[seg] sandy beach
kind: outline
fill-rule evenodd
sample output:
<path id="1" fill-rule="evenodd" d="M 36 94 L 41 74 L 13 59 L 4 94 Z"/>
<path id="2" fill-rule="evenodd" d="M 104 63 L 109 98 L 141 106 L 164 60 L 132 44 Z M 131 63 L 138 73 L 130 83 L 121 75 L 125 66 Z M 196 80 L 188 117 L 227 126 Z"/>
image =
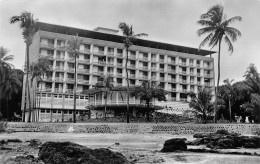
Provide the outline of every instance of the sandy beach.
<path id="1" fill-rule="evenodd" d="M 191 163 L 189 164 L 195 163 L 204 164 L 208 163 L 215 164 L 219 163 L 226 164 L 243 164 L 248 163 L 252 164 L 260 162 L 260 156 L 234 155 L 203 153 L 181 152 L 183 153 L 163 153 L 159 152 L 162 148 L 165 140 L 172 138 L 186 138 L 190 141 L 195 139 L 190 135 L 182 135 L 160 134 L 108 134 L 70 133 L 50 133 L 28 132 L 19 132 L 15 133 L 0 133 L 0 140 L 13 139 L 19 139 L 23 141 L 22 143 L 10 143 L 7 145 L 13 149 L 11 150 L 1 150 L 0 156 L 1 162 L 10 161 L 6 163 L 15 163 L 11 160 L 16 156 L 23 155 L 34 155 L 36 158 L 38 155 L 38 149 L 35 149 L 28 146 L 28 142 L 24 142 L 32 139 L 39 139 L 43 142 L 52 141 L 68 141 L 80 144 L 86 146 L 90 148 L 108 148 L 113 151 L 116 151 L 121 153 L 125 156 L 131 161 L 138 164 L 143 163 L 161 163 L 165 164 L 178 163 Z M 226 149 L 225 151 L 254 152 L 260 153 L 260 149 Z M 198 148 L 195 146 L 189 146 L 189 148 Z"/>

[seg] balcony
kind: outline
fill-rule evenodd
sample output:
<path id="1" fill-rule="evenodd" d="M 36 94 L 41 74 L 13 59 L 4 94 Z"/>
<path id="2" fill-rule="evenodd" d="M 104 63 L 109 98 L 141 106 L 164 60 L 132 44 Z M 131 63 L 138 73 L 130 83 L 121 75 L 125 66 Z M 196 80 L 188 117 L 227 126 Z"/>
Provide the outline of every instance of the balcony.
<path id="1" fill-rule="evenodd" d="M 49 82 L 52 82 L 52 80 L 53 82 L 52 77 L 46 77 L 42 80 Z"/>
<path id="2" fill-rule="evenodd" d="M 197 84 L 198 85 L 202 85 L 202 83 L 198 81 Z"/>
<path id="3" fill-rule="evenodd" d="M 77 83 L 84 84 L 89 84 L 89 80 L 81 79 L 77 79 Z"/>
<path id="4" fill-rule="evenodd" d="M 192 71 L 190 71 L 190 75 L 194 75 L 194 72 Z"/>
<path id="5" fill-rule="evenodd" d="M 86 74 L 87 74 L 91 71 L 88 69 L 78 69 L 77 72 L 79 73 Z"/>
<path id="6" fill-rule="evenodd" d="M 148 76 L 139 76 L 139 79 L 147 80 L 148 78 Z"/>
<path id="7" fill-rule="evenodd" d="M 90 53 L 90 49 L 84 48 L 83 50 L 79 50 L 79 52 L 84 53 Z"/>
<path id="8" fill-rule="evenodd" d="M 208 65 L 204 65 L 204 68 L 206 69 L 210 69 L 212 68 Z"/>
<path id="9" fill-rule="evenodd" d="M 117 63 L 117 67 L 123 67 L 123 63 Z"/>
<path id="10" fill-rule="evenodd" d="M 156 67 L 151 67 L 152 72 L 153 71 L 156 71 Z"/>
<path id="11" fill-rule="evenodd" d="M 134 55 L 128 55 L 128 58 L 132 59 L 136 59 L 136 56 Z"/>
<path id="12" fill-rule="evenodd" d="M 74 92 L 74 90 L 72 89 L 68 89 L 67 88 L 66 93 L 71 94 L 75 93 Z"/>
<path id="13" fill-rule="evenodd" d="M 52 88 L 50 87 L 47 87 L 43 88 L 38 88 L 37 91 L 42 92 L 51 92 L 52 90 Z"/>
<path id="14" fill-rule="evenodd" d="M 110 66 L 114 66 L 114 63 L 112 62 L 107 62 L 107 65 Z"/>
<path id="15" fill-rule="evenodd" d="M 151 76 L 151 80 L 156 80 L 156 76 Z"/>
<path id="16" fill-rule="evenodd" d="M 176 79 L 169 79 L 169 82 L 176 83 Z"/>
<path id="17" fill-rule="evenodd" d="M 200 64 L 197 64 L 196 67 L 200 67 Z"/>
<path id="18" fill-rule="evenodd" d="M 187 91 L 187 89 L 180 89 L 180 92 L 186 93 Z"/>
<path id="19" fill-rule="evenodd" d="M 192 80 L 191 79 L 190 84 L 195 84 L 194 80 Z"/>
<path id="20" fill-rule="evenodd" d="M 85 63 L 90 63 L 90 59 L 84 59 L 82 60 L 78 60 L 78 63 L 87 64 Z"/>
<path id="21" fill-rule="evenodd" d="M 93 74 L 100 75 L 104 75 L 104 72 L 102 71 L 96 71 L 94 72 L 93 73 Z"/>
<path id="22" fill-rule="evenodd" d="M 179 71 L 180 74 L 187 74 L 187 72 L 185 71 Z"/>
<path id="23" fill-rule="evenodd" d="M 141 60 L 148 61 L 148 57 L 140 57 L 139 60 Z"/>
<path id="24" fill-rule="evenodd" d="M 161 81 L 165 81 L 165 78 L 164 77 L 160 77 L 159 81 L 160 80 Z"/>
<path id="25" fill-rule="evenodd" d="M 189 63 L 189 66 L 194 67 L 194 64 L 193 63 Z"/>
<path id="26" fill-rule="evenodd" d="M 144 67 L 140 67 L 138 68 L 146 71 L 148 71 L 148 66 L 142 66 Z"/>
<path id="27" fill-rule="evenodd" d="M 56 60 L 60 61 L 64 61 L 65 59 L 65 57 L 56 56 Z"/>
<path id="28" fill-rule="evenodd" d="M 151 61 L 156 62 L 157 61 L 155 57 L 153 57 L 152 56 Z"/>
<path id="29" fill-rule="evenodd" d="M 135 87 L 135 84 L 130 84 L 130 87 Z"/>
<path id="30" fill-rule="evenodd" d="M 56 67 L 55 70 L 58 71 L 64 71 L 64 67 Z"/>
<path id="31" fill-rule="evenodd" d="M 45 56 L 47 55 L 40 55 L 48 59 L 49 60 L 54 60 L 54 57 L 52 53 L 52 55 L 48 54 L 50 55 Z"/>
<path id="32" fill-rule="evenodd" d="M 65 51 L 66 50 L 66 46 L 64 45 L 57 45 L 57 49 L 61 51 Z"/>
<path id="33" fill-rule="evenodd" d="M 211 74 L 204 74 L 205 77 L 212 77 Z"/>
<path id="34" fill-rule="evenodd" d="M 188 80 L 184 80 L 180 79 L 179 82 L 181 83 L 185 83 L 186 85 L 187 81 Z"/>
<path id="35" fill-rule="evenodd" d="M 107 75 L 112 76 L 114 76 L 114 73 L 112 72 L 107 72 Z"/>
<path id="36" fill-rule="evenodd" d="M 211 83 L 207 82 L 204 82 L 204 85 L 208 87 L 212 86 Z"/>
<path id="37" fill-rule="evenodd" d="M 176 65 L 176 61 L 171 60 L 173 61 L 168 61 L 168 64 L 171 64 Z"/>
<path id="38" fill-rule="evenodd" d="M 128 65 L 128 68 L 136 68 L 136 66 L 134 65 Z"/>
<path id="39" fill-rule="evenodd" d="M 168 69 L 168 73 L 170 73 L 175 74 L 176 72 L 176 71 L 172 69 Z"/>
<path id="40" fill-rule="evenodd" d="M 54 44 L 48 43 L 40 43 L 41 47 L 54 49 Z"/>
<path id="41" fill-rule="evenodd" d="M 75 62 L 75 58 L 73 57 L 69 57 L 68 60 L 68 62 Z"/>
<path id="42" fill-rule="evenodd" d="M 106 65 L 106 62 L 104 61 L 95 61 L 92 63 L 102 65 Z"/>
<path id="43" fill-rule="evenodd" d="M 159 62 L 164 62 L 164 59 L 159 59 Z"/>
<path id="44" fill-rule="evenodd" d="M 104 55 L 104 51 L 101 51 L 99 50 L 95 52 L 92 52 L 97 55 Z"/>
<path id="45" fill-rule="evenodd" d="M 75 79 L 73 78 L 67 78 L 67 83 L 74 83 L 75 81 Z"/>
<path id="46" fill-rule="evenodd" d="M 195 89 L 190 89 L 190 92 L 195 92 Z"/>
<path id="47" fill-rule="evenodd" d="M 117 73 L 116 76 L 119 77 L 123 77 L 122 73 Z"/>
<path id="48" fill-rule="evenodd" d="M 176 88 L 171 88 L 170 90 L 174 92 L 176 92 Z"/>
<path id="49" fill-rule="evenodd" d="M 54 91 L 56 93 L 63 93 L 63 90 L 58 88 L 55 88 Z"/>
<path id="50" fill-rule="evenodd" d="M 116 56 L 122 58 L 123 58 L 123 54 L 121 53 L 117 53 Z"/>
<path id="51" fill-rule="evenodd" d="M 121 87 L 122 87 L 122 83 L 116 83 L 116 86 Z"/>
<path id="52" fill-rule="evenodd" d="M 136 75 L 132 74 L 131 75 L 130 73 L 129 78 L 136 78 Z"/>
<path id="53" fill-rule="evenodd" d="M 159 71 L 164 72 L 164 68 L 159 68 Z"/>
<path id="54" fill-rule="evenodd" d="M 55 82 L 59 82 L 63 83 L 64 82 L 64 78 L 62 77 L 56 77 L 55 80 Z"/>
<path id="55" fill-rule="evenodd" d="M 178 63 L 181 65 L 186 66 L 186 62 L 180 62 L 182 63 Z"/>
<path id="56" fill-rule="evenodd" d="M 75 68 L 68 68 L 67 71 L 68 72 L 74 73 L 75 72 Z"/>
<path id="57" fill-rule="evenodd" d="M 110 51 L 108 51 L 107 54 L 109 56 L 114 56 L 114 52 Z"/>
<path id="58" fill-rule="evenodd" d="M 201 74 L 199 73 L 197 73 L 197 76 L 201 76 Z"/>

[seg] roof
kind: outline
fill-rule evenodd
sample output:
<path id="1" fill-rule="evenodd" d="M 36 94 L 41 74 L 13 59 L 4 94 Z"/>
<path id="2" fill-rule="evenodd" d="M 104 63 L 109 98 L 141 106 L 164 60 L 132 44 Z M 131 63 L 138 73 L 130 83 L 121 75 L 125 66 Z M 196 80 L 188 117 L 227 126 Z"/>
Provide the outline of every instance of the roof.
<path id="1" fill-rule="evenodd" d="M 104 32 L 108 33 L 115 34 L 119 32 L 119 30 L 111 29 L 102 27 L 98 27 L 94 29 L 93 30 L 93 31 L 100 32 Z"/>
<path id="2" fill-rule="evenodd" d="M 109 41 L 113 42 L 122 43 L 123 43 L 124 36 L 110 34 L 97 32 L 95 31 L 86 30 L 64 26 L 51 24 L 41 22 L 37 22 L 36 27 L 37 31 L 39 30 L 44 31 L 69 35 L 74 35 L 78 34 L 78 36 L 82 37 L 95 39 Z M 197 48 L 194 48 L 182 46 L 171 44 L 153 41 L 145 40 L 141 39 L 137 39 L 134 41 L 134 45 L 164 50 L 186 53 L 203 56 L 209 55 L 217 52 L 200 49 L 200 51 L 199 52 Z"/>

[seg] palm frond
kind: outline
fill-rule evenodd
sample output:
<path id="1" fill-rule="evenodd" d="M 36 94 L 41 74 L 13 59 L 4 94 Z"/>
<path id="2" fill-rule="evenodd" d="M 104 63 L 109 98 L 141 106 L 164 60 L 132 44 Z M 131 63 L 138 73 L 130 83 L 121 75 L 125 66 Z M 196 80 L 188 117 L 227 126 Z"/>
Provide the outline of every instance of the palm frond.
<path id="1" fill-rule="evenodd" d="M 200 20 L 196 22 L 198 23 L 196 24 L 202 25 L 200 26 L 213 27 L 215 26 L 215 22 L 213 22 L 210 20 Z"/>
<path id="2" fill-rule="evenodd" d="M 201 42 L 199 46 L 199 51 L 201 48 L 202 47 L 206 44 L 212 39 L 213 35 L 213 33 L 210 34 Z"/>
<path id="3" fill-rule="evenodd" d="M 233 53 L 233 46 L 229 38 L 227 37 L 229 36 L 225 36 L 224 39 L 228 46 L 228 50 L 232 52 L 230 53 Z"/>
<path id="4" fill-rule="evenodd" d="M 241 32 L 238 30 L 232 27 L 226 27 L 225 30 L 225 34 L 229 36 L 232 40 L 233 42 L 237 40 L 238 39 L 236 38 L 241 36 Z"/>
<path id="5" fill-rule="evenodd" d="M 207 33 L 212 33 L 216 30 L 215 29 L 214 27 L 207 27 L 200 29 L 197 31 L 197 35 L 200 36 Z"/>
<path id="6" fill-rule="evenodd" d="M 225 27 L 230 26 L 228 25 L 237 21 L 242 21 L 242 17 L 238 16 L 234 16 L 236 17 L 233 17 L 223 22 L 222 25 Z"/>

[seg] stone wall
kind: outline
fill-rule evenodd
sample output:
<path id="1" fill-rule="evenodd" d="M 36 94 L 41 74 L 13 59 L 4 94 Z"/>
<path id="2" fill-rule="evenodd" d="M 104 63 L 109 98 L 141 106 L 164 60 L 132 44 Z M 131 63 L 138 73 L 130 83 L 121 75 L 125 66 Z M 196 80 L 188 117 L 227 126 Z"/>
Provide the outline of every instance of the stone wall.
<path id="1" fill-rule="evenodd" d="M 64 133 L 70 132 L 79 133 L 157 133 L 166 134 L 164 133 L 175 134 L 188 134 L 214 132 L 220 129 L 225 129 L 230 132 L 234 132 L 242 134 L 253 135 L 260 133 L 260 124 L 165 124 L 143 123 L 129 123 L 131 124 L 123 123 L 64 123 L 27 123 L 9 122 L 4 125 L 5 131 L 22 132 L 50 132 L 55 133 L 53 132 Z"/>

